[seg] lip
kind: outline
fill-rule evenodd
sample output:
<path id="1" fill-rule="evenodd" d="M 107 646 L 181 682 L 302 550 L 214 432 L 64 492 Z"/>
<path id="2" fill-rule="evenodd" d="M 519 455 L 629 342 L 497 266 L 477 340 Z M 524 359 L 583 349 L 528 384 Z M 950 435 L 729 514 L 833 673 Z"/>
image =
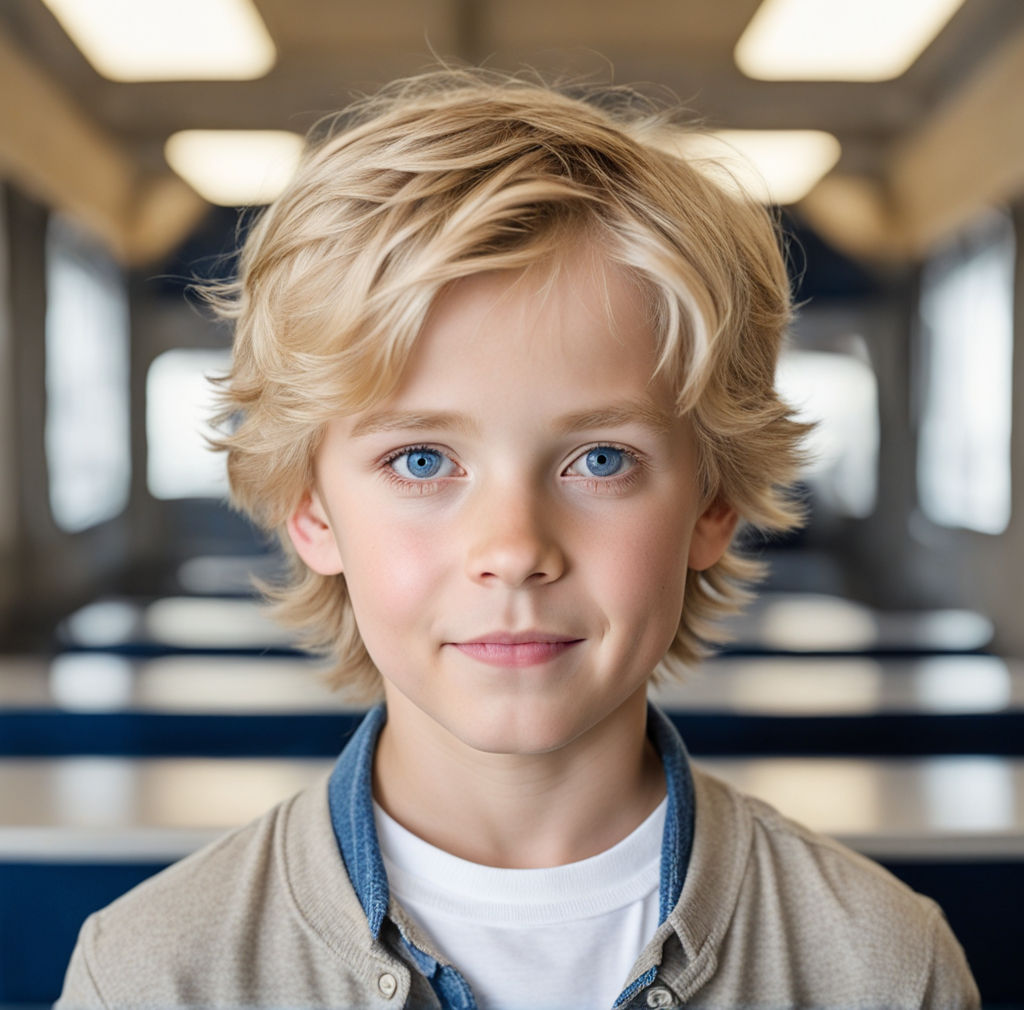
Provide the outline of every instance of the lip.
<path id="1" fill-rule="evenodd" d="M 544 643 L 555 644 L 576 642 L 582 640 L 570 635 L 542 631 L 533 629 L 519 632 L 496 631 L 482 635 L 476 638 L 453 644 L 466 645 L 486 644 L 503 645 L 517 645 L 535 643 Z"/>
<path id="2" fill-rule="evenodd" d="M 567 635 L 536 630 L 519 632 L 496 631 L 466 641 L 450 643 L 462 653 L 488 665 L 510 668 L 516 668 L 543 664 L 559 657 L 584 640 Z"/>

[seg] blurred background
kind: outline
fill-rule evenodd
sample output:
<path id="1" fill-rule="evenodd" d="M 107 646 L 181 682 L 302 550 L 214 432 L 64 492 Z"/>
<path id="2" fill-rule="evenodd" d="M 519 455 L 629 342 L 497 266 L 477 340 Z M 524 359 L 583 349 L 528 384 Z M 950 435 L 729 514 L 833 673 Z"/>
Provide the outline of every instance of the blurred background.
<path id="1" fill-rule="evenodd" d="M 320 774 L 360 716 L 360 708 L 323 690 L 313 664 L 258 609 L 250 578 L 277 570 L 274 546 L 226 505 L 223 461 L 205 449 L 212 376 L 226 368 L 231 333 L 196 304 L 189 281 L 232 276 L 235 250 L 254 214 L 288 179 L 307 129 L 357 95 L 446 59 L 673 94 L 702 120 L 711 150 L 781 215 L 799 310 L 778 377 L 787 397 L 819 425 L 801 488 L 811 508 L 808 528 L 789 539 L 748 544 L 772 566 L 765 594 L 733 628 L 733 642 L 686 685 L 659 694 L 695 755 L 720 774 L 874 857 L 941 902 L 967 950 L 988 1007 L 1024 1006 L 1024 980 L 1014 961 L 1024 889 L 1024 522 L 1024 418 L 1013 388 L 1024 367 L 1013 337 L 1022 327 L 1020 238 L 1024 216 L 1024 5 L 1018 0 L 384 0 L 0 0 L 0 1007 L 44 1005 L 56 997 L 77 929 L 86 914 L 219 832 L 249 819 Z"/>

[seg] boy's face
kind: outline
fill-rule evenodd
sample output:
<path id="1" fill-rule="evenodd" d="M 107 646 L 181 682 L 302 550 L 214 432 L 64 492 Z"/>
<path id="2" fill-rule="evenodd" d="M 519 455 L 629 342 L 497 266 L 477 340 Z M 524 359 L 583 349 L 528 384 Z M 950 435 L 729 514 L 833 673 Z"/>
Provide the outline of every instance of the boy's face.
<path id="1" fill-rule="evenodd" d="M 697 484 L 695 443 L 688 423 L 674 415 L 672 391 L 653 374 L 656 352 L 641 294 L 618 267 L 596 265 L 583 247 L 550 288 L 544 275 L 484 274 L 457 281 L 435 304 L 397 393 L 371 410 L 329 421 L 316 461 L 316 489 L 288 523 L 293 542 L 308 565 L 324 575 L 343 571 L 365 645 L 384 678 L 389 708 L 480 751 L 525 754 L 551 752 L 638 705 L 652 670 L 669 648 L 679 625 L 687 567 L 704 569 L 721 557 L 736 521 L 729 509 L 703 501 Z"/>

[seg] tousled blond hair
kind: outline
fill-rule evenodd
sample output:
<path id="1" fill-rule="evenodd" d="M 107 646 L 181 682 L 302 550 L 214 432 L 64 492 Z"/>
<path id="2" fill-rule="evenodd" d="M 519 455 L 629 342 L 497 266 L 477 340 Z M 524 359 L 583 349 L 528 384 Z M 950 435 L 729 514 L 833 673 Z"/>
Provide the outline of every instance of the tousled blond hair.
<path id="1" fill-rule="evenodd" d="M 233 502 L 266 529 L 277 532 L 291 566 L 287 582 L 266 589 L 280 619 L 297 630 L 303 645 L 332 657 L 331 682 L 367 700 L 380 694 L 380 678 L 358 632 L 343 575 L 323 576 L 309 570 L 293 551 L 284 523 L 313 487 L 313 459 L 328 418 L 370 407 L 396 388 L 429 309 L 446 284 L 483 271 L 518 270 L 556 261 L 571 243 L 586 242 L 604 261 L 625 267 L 647 291 L 658 353 L 658 370 L 674 384 L 679 412 L 688 414 L 696 431 L 701 490 L 730 504 L 745 523 L 771 533 L 798 527 L 801 511 L 785 491 L 796 475 L 804 430 L 774 391 L 775 365 L 791 310 L 788 281 L 773 219 L 754 202 L 727 191 L 670 147 L 678 132 L 669 115 L 622 88 L 578 98 L 532 79 L 465 70 L 437 72 L 397 83 L 320 126 L 288 188 L 258 218 L 245 241 L 237 280 L 204 292 L 220 314 L 235 321 L 232 371 L 221 381 L 220 448 L 226 450 Z M 712 568 L 688 574 L 680 625 L 663 669 L 693 665 L 721 635 L 716 622 L 741 606 L 761 567 L 732 546 Z"/>

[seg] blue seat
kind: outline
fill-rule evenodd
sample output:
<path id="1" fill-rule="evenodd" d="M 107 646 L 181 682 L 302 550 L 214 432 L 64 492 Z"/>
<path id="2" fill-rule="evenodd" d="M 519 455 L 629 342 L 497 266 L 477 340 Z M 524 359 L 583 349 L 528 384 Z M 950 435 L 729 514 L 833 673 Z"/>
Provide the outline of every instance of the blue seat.
<path id="1" fill-rule="evenodd" d="M 52 659 L 0 660 L 0 756 L 159 755 L 331 757 L 360 719 L 364 708 L 326 690 L 310 660 L 296 657 L 183 654 L 145 658 L 98 652 L 67 653 Z M 1012 756 L 1024 753 L 1024 667 L 988 655 L 941 655 L 921 657 L 725 657 L 712 661 L 681 685 L 666 685 L 654 695 L 680 728 L 692 753 L 700 755 L 906 755 L 983 753 Z"/>

